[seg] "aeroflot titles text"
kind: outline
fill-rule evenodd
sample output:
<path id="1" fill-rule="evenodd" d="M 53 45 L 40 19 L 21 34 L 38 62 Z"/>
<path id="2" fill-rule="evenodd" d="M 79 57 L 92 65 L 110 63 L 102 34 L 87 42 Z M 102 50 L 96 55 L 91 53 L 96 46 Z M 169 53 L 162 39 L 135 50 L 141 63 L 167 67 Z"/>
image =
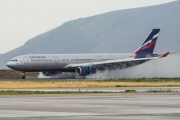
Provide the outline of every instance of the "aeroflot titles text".
<path id="1" fill-rule="evenodd" d="M 46 58 L 46 56 L 30 56 L 30 58 Z"/>

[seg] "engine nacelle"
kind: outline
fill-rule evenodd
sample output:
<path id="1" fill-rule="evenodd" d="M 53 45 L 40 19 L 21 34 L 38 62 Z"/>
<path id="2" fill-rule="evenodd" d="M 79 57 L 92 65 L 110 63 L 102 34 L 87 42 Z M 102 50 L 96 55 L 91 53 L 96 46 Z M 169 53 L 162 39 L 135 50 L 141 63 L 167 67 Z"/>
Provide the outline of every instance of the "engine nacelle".
<path id="1" fill-rule="evenodd" d="M 83 66 L 81 67 L 77 67 L 75 70 L 75 74 L 79 76 L 84 76 L 90 74 L 95 74 L 96 72 L 96 68 L 94 67 Z"/>
<path id="2" fill-rule="evenodd" d="M 41 73 L 45 76 L 50 76 L 58 74 L 58 71 L 44 71 Z"/>

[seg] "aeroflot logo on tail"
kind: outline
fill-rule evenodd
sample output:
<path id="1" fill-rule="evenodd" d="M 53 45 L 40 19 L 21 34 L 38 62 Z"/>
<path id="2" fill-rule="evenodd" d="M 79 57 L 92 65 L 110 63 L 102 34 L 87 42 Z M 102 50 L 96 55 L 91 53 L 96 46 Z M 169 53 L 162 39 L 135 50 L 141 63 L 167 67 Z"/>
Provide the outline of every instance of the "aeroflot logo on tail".
<path id="1" fill-rule="evenodd" d="M 150 42 L 150 48 L 151 46 L 151 45 L 156 44 L 156 39 L 157 41 L 158 34 L 155 34 L 157 35 L 153 35 L 155 36 L 150 40 L 143 44 L 142 45 L 141 47 L 143 47 L 147 45 L 149 45 Z"/>
<path id="2" fill-rule="evenodd" d="M 30 58 L 46 58 L 46 56 L 30 56 Z"/>

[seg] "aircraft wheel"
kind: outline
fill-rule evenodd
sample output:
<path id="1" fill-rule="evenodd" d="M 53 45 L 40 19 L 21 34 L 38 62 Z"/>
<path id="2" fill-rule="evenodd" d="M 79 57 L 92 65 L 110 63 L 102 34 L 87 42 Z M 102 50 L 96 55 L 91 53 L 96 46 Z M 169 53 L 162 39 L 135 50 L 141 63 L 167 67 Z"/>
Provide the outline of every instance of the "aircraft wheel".
<path id="1" fill-rule="evenodd" d="M 26 75 L 25 77 L 23 74 L 22 79 L 26 79 Z"/>
<path id="2" fill-rule="evenodd" d="M 22 70 L 23 76 L 22 74 L 22 79 L 26 79 L 26 73 L 23 71 Z"/>

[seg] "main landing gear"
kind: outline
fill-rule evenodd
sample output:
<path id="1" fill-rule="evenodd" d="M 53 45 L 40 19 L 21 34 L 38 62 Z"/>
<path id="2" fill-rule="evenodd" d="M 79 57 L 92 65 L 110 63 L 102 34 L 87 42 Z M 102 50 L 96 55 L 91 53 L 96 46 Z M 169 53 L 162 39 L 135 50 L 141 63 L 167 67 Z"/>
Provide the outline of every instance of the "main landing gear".
<path id="1" fill-rule="evenodd" d="M 22 79 L 26 79 L 26 77 L 25 72 L 21 72 L 23 73 L 22 78 Z"/>

